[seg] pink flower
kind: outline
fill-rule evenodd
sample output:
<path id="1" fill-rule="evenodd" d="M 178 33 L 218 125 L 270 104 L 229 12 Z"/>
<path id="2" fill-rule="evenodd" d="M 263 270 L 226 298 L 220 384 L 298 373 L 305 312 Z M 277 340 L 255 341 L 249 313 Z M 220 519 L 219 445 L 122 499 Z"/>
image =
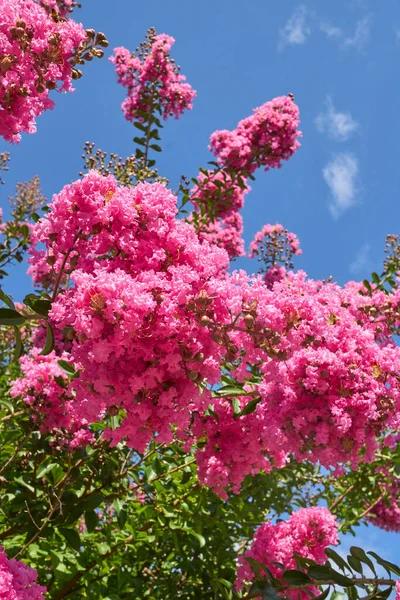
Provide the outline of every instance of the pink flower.
<path id="1" fill-rule="evenodd" d="M 251 174 L 259 167 L 264 166 L 266 171 L 272 168 L 281 167 L 282 161 L 290 158 L 300 145 L 297 140 L 301 135 L 297 128 L 299 123 L 299 109 L 290 96 L 282 96 L 275 99 L 254 110 L 253 114 L 240 122 L 234 131 L 223 130 L 214 132 L 210 139 L 210 149 L 217 158 L 218 162 L 223 166 L 245 173 Z"/>
<path id="2" fill-rule="evenodd" d="M 115 55 L 109 59 L 114 63 L 118 77 L 118 82 L 127 88 L 128 96 L 121 106 L 127 121 L 143 120 L 142 112 L 152 112 L 156 105 L 165 120 L 170 116 L 177 118 L 187 109 L 191 109 L 193 100 L 196 93 L 189 84 L 185 82 L 185 77 L 179 73 L 179 69 L 170 58 L 170 50 L 175 41 L 172 37 L 165 34 L 156 35 L 154 30 L 150 30 L 147 38 L 148 40 L 144 53 L 137 56 L 123 47 L 115 48 Z"/>
<path id="3" fill-rule="evenodd" d="M 21 562 L 14 559 L 8 559 L 0 545 L 0 600 L 44 600 L 46 592 L 46 588 L 36 584 L 37 574 L 35 570 Z"/>
<path id="4" fill-rule="evenodd" d="M 75 50 L 87 36 L 82 26 L 71 19 L 56 21 L 35 0 L 0 0 L 0 52 L 1 60 L 0 67 L 2 82 L 0 93 L 0 133 L 7 141 L 19 142 L 21 132 L 36 133 L 36 117 L 45 111 L 54 107 L 54 102 L 49 97 L 49 91 L 56 88 L 62 91 L 72 91 L 72 69 L 70 60 Z"/>
<path id="5" fill-rule="evenodd" d="M 327 560 L 325 549 L 329 546 L 338 544 L 338 526 L 335 516 L 330 513 L 328 509 L 319 507 L 301 508 L 292 514 L 288 521 L 275 524 L 268 522 L 261 525 L 255 532 L 253 542 L 250 548 L 244 555 L 239 557 L 238 564 L 236 585 L 238 589 L 242 588 L 245 582 L 251 582 L 255 577 L 253 570 L 245 557 L 250 557 L 263 564 L 270 570 L 273 576 L 281 579 L 282 569 L 275 565 L 274 562 L 282 563 L 286 569 L 296 569 L 296 562 L 294 558 L 294 554 L 311 559 L 320 564 L 324 564 Z M 309 596 L 306 592 L 297 590 L 285 592 L 293 598 L 297 598 L 299 593 L 301 598 L 305 600 Z M 310 586 L 310 592 L 319 593 L 315 587 Z"/>

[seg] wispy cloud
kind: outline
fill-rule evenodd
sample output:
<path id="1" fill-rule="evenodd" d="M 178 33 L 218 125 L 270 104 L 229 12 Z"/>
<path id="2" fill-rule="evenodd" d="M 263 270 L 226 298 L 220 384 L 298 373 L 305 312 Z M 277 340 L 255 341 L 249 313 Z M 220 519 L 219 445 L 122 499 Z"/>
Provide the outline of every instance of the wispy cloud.
<path id="1" fill-rule="evenodd" d="M 304 44 L 307 38 L 311 34 L 311 29 L 307 22 L 308 16 L 308 11 L 304 5 L 299 5 L 295 10 L 285 25 L 280 31 L 280 40 L 279 45 L 280 49 L 287 45 L 300 45 Z"/>
<path id="2" fill-rule="evenodd" d="M 325 20 L 321 20 L 319 24 L 319 27 L 322 32 L 325 33 L 328 38 L 332 39 L 336 39 L 340 38 L 344 35 L 343 34 L 342 30 L 338 27 L 334 26 L 327 21 Z"/>
<path id="3" fill-rule="evenodd" d="M 359 170 L 357 158 L 353 154 L 344 152 L 336 155 L 331 162 L 329 162 L 323 170 L 323 176 L 330 189 L 332 197 L 329 207 L 332 217 L 336 219 L 347 210 L 357 203 L 357 182 Z"/>
<path id="4" fill-rule="evenodd" d="M 369 243 L 364 243 L 361 247 L 356 254 L 353 261 L 349 265 L 349 269 L 352 274 L 357 275 L 363 274 L 367 271 L 372 269 L 372 262 L 370 258 L 370 253 L 371 247 Z"/>
<path id="5" fill-rule="evenodd" d="M 318 132 L 325 133 L 332 139 L 339 142 L 348 140 L 352 134 L 358 127 L 358 123 L 354 120 L 349 112 L 337 112 L 329 95 L 326 101 L 326 109 L 316 117 L 315 122 Z"/>
<path id="6" fill-rule="evenodd" d="M 370 35 L 372 24 L 372 15 L 370 14 L 357 21 L 354 33 L 352 36 L 348 37 L 343 41 L 346 46 L 351 46 L 360 52 L 364 51 L 366 46 L 370 39 Z"/>

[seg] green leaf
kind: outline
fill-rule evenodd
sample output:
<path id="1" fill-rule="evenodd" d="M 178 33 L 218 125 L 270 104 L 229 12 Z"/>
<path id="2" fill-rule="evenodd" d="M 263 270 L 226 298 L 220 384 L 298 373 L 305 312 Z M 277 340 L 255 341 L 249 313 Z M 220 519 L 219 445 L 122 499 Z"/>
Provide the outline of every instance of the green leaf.
<path id="1" fill-rule="evenodd" d="M 118 515 L 117 518 L 118 523 L 121 530 L 123 529 L 126 522 L 128 518 L 128 512 L 124 509 L 122 509 Z"/>
<path id="2" fill-rule="evenodd" d="M 325 600 L 328 596 L 330 592 L 330 586 L 328 586 L 322 593 L 317 596 L 317 599 L 320 600 Z"/>
<path id="3" fill-rule="evenodd" d="M 357 558 L 351 555 L 347 555 L 347 561 L 351 568 L 355 571 L 362 575 L 363 575 L 363 571 L 361 563 Z"/>
<path id="4" fill-rule="evenodd" d="M 53 463 L 45 464 L 43 463 L 39 468 L 36 477 L 38 479 L 40 479 L 50 472 L 55 468 L 59 466 L 57 463 Z"/>
<path id="5" fill-rule="evenodd" d="M 317 581 L 323 580 L 327 580 L 331 579 L 332 571 L 328 566 L 322 565 L 314 565 L 310 567 L 309 567 L 307 571 L 308 575 L 313 579 Z"/>
<path id="6" fill-rule="evenodd" d="M 14 351 L 14 355 L 13 360 L 17 360 L 22 356 L 24 349 L 21 334 L 18 328 L 19 327 L 13 326 L 15 336 L 16 340 Z"/>
<path id="7" fill-rule="evenodd" d="M 374 271 L 371 275 L 372 280 L 375 284 L 379 285 L 380 283 L 380 279 L 377 273 L 375 272 Z"/>
<path id="8" fill-rule="evenodd" d="M 226 385 L 228 386 L 223 386 L 217 390 L 216 389 L 216 394 L 220 396 L 223 395 L 223 396 L 227 395 L 238 396 L 244 396 L 248 395 L 248 391 L 247 393 L 243 388 L 231 386 L 232 385 Z"/>
<path id="9" fill-rule="evenodd" d="M 257 406 L 261 400 L 261 397 L 257 398 L 254 398 L 248 402 L 241 412 L 236 416 L 239 417 L 246 415 L 251 414 L 255 412 Z"/>
<path id="10" fill-rule="evenodd" d="M 380 557 L 375 552 L 369 551 L 366 553 L 374 557 L 376 561 L 376 562 L 385 568 L 387 571 L 395 573 L 398 576 L 400 576 L 400 568 L 396 565 L 395 564 L 385 560 Z"/>
<path id="11" fill-rule="evenodd" d="M 366 554 L 364 550 L 358 547 L 354 546 L 352 546 L 351 548 L 350 546 L 350 551 L 351 555 L 358 559 L 360 561 L 368 566 L 375 575 L 376 575 L 376 571 L 373 563 L 369 557 Z"/>
<path id="12" fill-rule="evenodd" d="M 325 551 L 327 557 L 336 563 L 336 565 L 344 571 L 349 569 L 349 568 L 345 560 L 335 551 L 331 548 L 327 548 Z"/>
<path id="13" fill-rule="evenodd" d="M 309 576 L 301 571 L 297 570 L 289 570 L 284 572 L 282 576 L 283 580 L 290 585 L 296 586 L 300 586 L 305 585 L 312 582 Z"/>
<path id="14" fill-rule="evenodd" d="M 92 533 L 98 525 L 99 523 L 99 519 L 97 513 L 93 510 L 89 510 L 91 511 L 86 511 L 84 514 L 85 522 L 88 533 Z"/>
<path id="15" fill-rule="evenodd" d="M 12 309 L 6 308 L 0 308 L 0 325 L 13 326 L 18 325 L 22 325 L 26 321 L 25 317 L 16 311 Z"/>
<path id="16" fill-rule="evenodd" d="M 331 575 L 330 577 L 334 582 L 343 587 L 348 587 L 354 585 L 354 582 L 349 578 L 339 573 L 332 569 L 331 570 Z"/>
<path id="17" fill-rule="evenodd" d="M 58 360 L 58 366 L 65 372 L 70 375 L 74 375 L 76 372 L 76 371 L 75 367 L 66 361 L 64 360 Z"/>
<path id="18" fill-rule="evenodd" d="M 150 147 L 153 150 L 157 152 L 161 152 L 162 150 L 162 149 L 159 145 L 155 144 L 151 144 Z"/>
<path id="19" fill-rule="evenodd" d="M 81 546 L 81 542 L 80 537 L 76 530 L 67 528 L 60 528 L 59 530 L 62 535 L 66 540 L 70 547 L 78 552 L 80 551 Z"/>
<path id="20" fill-rule="evenodd" d="M 0 300 L 1 300 L 11 309 L 15 310 L 15 306 L 11 298 L 1 289 L 0 290 Z"/>
<path id="21" fill-rule="evenodd" d="M 40 353 L 40 355 L 44 356 L 50 354 L 54 348 L 55 342 L 53 329 L 49 323 L 46 323 L 46 338 L 44 347 Z"/>
<path id="22" fill-rule="evenodd" d="M 330 600 L 345 600 L 346 596 L 347 595 L 342 592 L 334 591 L 331 596 Z"/>

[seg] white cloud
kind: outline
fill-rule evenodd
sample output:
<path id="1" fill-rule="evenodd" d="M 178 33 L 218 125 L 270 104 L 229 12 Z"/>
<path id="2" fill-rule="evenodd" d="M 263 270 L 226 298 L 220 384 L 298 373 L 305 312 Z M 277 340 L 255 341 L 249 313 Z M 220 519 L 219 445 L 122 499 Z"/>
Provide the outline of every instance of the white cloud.
<path id="1" fill-rule="evenodd" d="M 355 275 L 359 275 L 364 273 L 372 268 L 372 262 L 369 255 L 371 248 L 370 244 L 366 243 L 358 250 L 353 261 L 349 264 L 349 271 Z"/>
<path id="2" fill-rule="evenodd" d="M 333 218 L 337 219 L 345 211 L 357 203 L 357 180 L 359 171 L 357 158 L 350 153 L 343 152 L 336 155 L 333 159 L 323 170 L 323 176 L 330 189 L 332 195 L 332 199 L 329 205 L 329 209 Z"/>
<path id="3" fill-rule="evenodd" d="M 344 44 L 347 46 L 352 46 L 360 52 L 364 50 L 370 38 L 370 32 L 372 24 L 372 15 L 367 15 L 359 20 L 356 24 L 354 35 L 345 39 Z"/>
<path id="4" fill-rule="evenodd" d="M 301 45 L 305 43 L 306 39 L 310 34 L 311 30 L 306 21 L 308 15 L 308 11 L 304 5 L 300 5 L 291 16 L 285 25 L 280 31 L 280 40 L 279 47 L 282 48 L 287 45 Z"/>
<path id="5" fill-rule="evenodd" d="M 324 33 L 325 33 L 327 37 L 331 39 L 336 38 L 341 38 L 343 34 L 341 29 L 338 27 L 331 25 L 328 21 L 322 20 L 319 24 L 320 30 Z"/>
<path id="6" fill-rule="evenodd" d="M 340 112 L 336 111 L 330 96 L 328 96 L 326 102 L 326 108 L 325 112 L 322 112 L 316 117 L 315 122 L 317 129 L 322 133 L 327 133 L 329 137 L 339 142 L 348 140 L 351 135 L 358 127 L 358 123 L 354 120 L 349 112 Z"/>

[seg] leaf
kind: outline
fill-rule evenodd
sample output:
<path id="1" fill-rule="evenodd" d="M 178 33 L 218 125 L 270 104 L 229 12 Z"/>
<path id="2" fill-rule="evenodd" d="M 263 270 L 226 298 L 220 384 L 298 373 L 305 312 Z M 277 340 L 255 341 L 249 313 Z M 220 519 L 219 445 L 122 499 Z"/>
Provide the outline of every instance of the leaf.
<path id="1" fill-rule="evenodd" d="M 85 522 L 88 533 L 89 533 L 93 532 L 98 525 L 99 523 L 99 519 L 97 513 L 93 510 L 89 510 L 91 511 L 86 511 L 84 514 Z"/>
<path id="2" fill-rule="evenodd" d="M 122 509 L 118 515 L 117 518 L 118 524 L 122 530 L 128 518 L 128 512 L 124 509 Z"/>
<path id="3" fill-rule="evenodd" d="M 316 595 L 317 600 L 325 600 L 328 596 L 330 592 L 330 586 L 328 586 L 322 593 L 317 596 Z"/>
<path id="4" fill-rule="evenodd" d="M 352 569 L 362 575 L 363 575 L 363 571 L 361 563 L 357 558 L 351 555 L 348 555 L 347 558 L 348 563 Z"/>
<path id="5" fill-rule="evenodd" d="M 284 572 L 282 576 L 283 580 L 290 585 L 296 586 L 300 586 L 305 585 L 312 582 L 309 576 L 302 571 L 294 570 L 289 570 Z"/>
<path id="6" fill-rule="evenodd" d="M 379 285 L 380 283 L 380 279 L 377 273 L 375 272 L 374 271 L 371 275 L 372 280 L 375 284 Z"/>
<path id="7" fill-rule="evenodd" d="M 195 537 L 198 541 L 200 545 L 200 547 L 204 547 L 206 543 L 206 541 L 204 537 L 200 534 L 197 532 L 193 530 L 189 530 L 189 533 Z"/>
<path id="8" fill-rule="evenodd" d="M 25 317 L 16 311 L 12 309 L 6 308 L 0 308 L 0 325 L 13 326 L 18 325 L 22 325 L 26 321 Z"/>
<path id="9" fill-rule="evenodd" d="M 354 582 L 349 578 L 339 573 L 332 569 L 331 570 L 331 577 L 330 577 L 334 582 L 343 587 L 348 587 L 354 585 Z"/>
<path id="10" fill-rule="evenodd" d="M 243 388 L 231 386 L 232 385 L 226 385 L 228 386 L 223 386 L 217 390 L 216 389 L 216 394 L 226 396 L 224 395 L 240 396 L 244 396 L 248 395 L 248 391 L 247 393 Z"/>
<path id="11" fill-rule="evenodd" d="M 159 145 L 155 144 L 151 144 L 150 147 L 153 150 L 157 152 L 161 152 L 162 150 L 162 149 Z"/>
<path id="12" fill-rule="evenodd" d="M 18 328 L 19 327 L 13 326 L 15 336 L 16 340 L 14 351 L 14 355 L 13 360 L 17 360 L 22 356 L 24 349 L 21 334 Z"/>
<path id="13" fill-rule="evenodd" d="M 54 468 L 58 466 L 58 464 L 56 463 L 51 463 L 47 464 L 43 464 L 39 467 L 36 478 L 39 479 L 43 478 L 47 473 L 51 472 Z"/>
<path id="14" fill-rule="evenodd" d="M 80 537 L 76 530 L 67 528 L 60 528 L 59 530 L 62 535 L 66 540 L 70 547 L 79 552 L 81 547 L 81 542 Z"/>
<path id="15" fill-rule="evenodd" d="M 335 551 L 331 548 L 326 548 L 325 552 L 328 558 L 335 562 L 337 566 L 343 570 L 349 570 L 349 568 L 345 560 Z"/>
<path id="16" fill-rule="evenodd" d="M 379 557 L 375 552 L 369 551 L 366 553 L 374 557 L 376 561 L 376 562 L 385 568 L 387 571 L 395 573 L 398 576 L 400 576 L 400 568 L 396 565 Z"/>
<path id="17" fill-rule="evenodd" d="M 58 360 L 58 366 L 65 372 L 70 375 L 74 375 L 76 372 L 76 371 L 75 367 L 64 360 Z"/>
<path id="18" fill-rule="evenodd" d="M 307 571 L 308 575 L 313 579 L 317 581 L 324 580 L 329 580 L 331 579 L 332 571 L 328 566 L 322 565 L 314 565 L 310 567 L 309 567 Z"/>
<path id="19" fill-rule="evenodd" d="M 54 348 L 55 342 L 53 329 L 49 323 L 46 323 L 46 338 L 44 347 L 40 353 L 40 355 L 44 356 L 50 354 Z"/>
<path id="20" fill-rule="evenodd" d="M 84 510 L 87 511 L 94 509 L 93 510 L 99 506 L 104 502 L 105 498 L 102 493 L 96 492 L 91 495 L 85 500 L 84 505 Z"/>
<path id="21" fill-rule="evenodd" d="M 375 575 L 376 575 L 376 571 L 373 563 L 369 557 L 366 554 L 364 550 L 358 547 L 354 546 L 352 546 L 351 548 L 350 546 L 350 551 L 351 555 L 355 557 L 360 561 L 368 566 Z"/>
<path id="22" fill-rule="evenodd" d="M 1 289 L 0 290 L 0 300 L 1 300 L 11 309 L 15 310 L 15 306 L 11 298 Z"/>
<path id="23" fill-rule="evenodd" d="M 238 417 L 254 413 L 256 409 L 257 406 L 261 400 L 261 397 L 257 398 L 254 398 L 247 403 L 243 409 L 237 416 Z"/>
<path id="24" fill-rule="evenodd" d="M 346 596 L 343 592 L 334 591 L 331 596 L 330 600 L 344 600 Z"/>

